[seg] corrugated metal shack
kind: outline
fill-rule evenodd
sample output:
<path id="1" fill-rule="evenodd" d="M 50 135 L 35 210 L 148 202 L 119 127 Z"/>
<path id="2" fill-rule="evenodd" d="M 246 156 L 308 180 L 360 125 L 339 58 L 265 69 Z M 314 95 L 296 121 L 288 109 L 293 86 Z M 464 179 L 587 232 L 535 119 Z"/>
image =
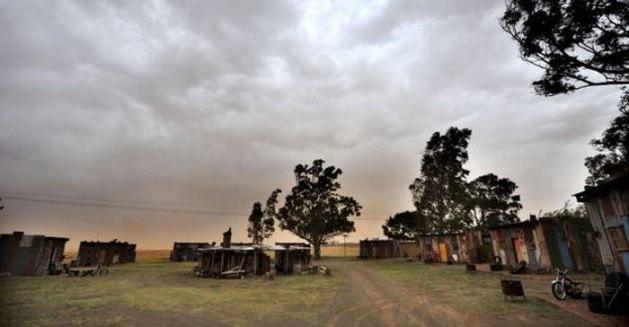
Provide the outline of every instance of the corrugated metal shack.
<path id="1" fill-rule="evenodd" d="M 420 236 L 421 259 L 426 262 L 440 262 L 445 263 L 455 261 L 460 261 L 461 259 L 459 252 L 458 234 L 446 234 L 442 235 L 426 235 Z"/>
<path id="2" fill-rule="evenodd" d="M 600 257 L 596 255 L 595 246 L 591 228 L 585 219 L 567 218 L 541 218 L 537 219 L 535 217 L 527 221 L 490 228 L 490 232 L 493 244 L 494 254 L 502 259 L 503 264 L 513 267 L 522 261 L 526 262 L 529 271 L 550 272 L 555 268 L 569 269 L 579 271 L 596 271 L 600 261 Z"/>
<path id="3" fill-rule="evenodd" d="M 12 275 L 27 276 L 44 275 L 49 274 L 51 265 L 60 266 L 63 256 L 65 244 L 69 239 L 61 237 L 49 237 L 42 235 L 26 235 L 22 232 L 16 232 L 9 234 L 4 234 L 0 235 L 0 273 L 9 273 Z"/>
<path id="4" fill-rule="evenodd" d="M 463 232 L 450 234 L 436 235 L 422 235 L 419 242 L 421 259 L 426 262 L 457 263 L 478 263 L 489 262 L 492 256 L 492 247 L 491 236 L 478 230 L 468 230 Z"/>
<path id="5" fill-rule="evenodd" d="M 120 242 L 116 240 L 109 241 L 111 242 L 89 241 L 82 241 L 80 244 L 79 250 L 76 261 L 79 266 L 88 266 L 100 264 L 118 264 L 135 262 L 136 254 L 136 244 L 132 244 L 127 242 Z"/>
<path id="6" fill-rule="evenodd" d="M 170 261 L 176 261 L 180 262 L 185 261 L 198 261 L 201 256 L 197 249 L 209 247 L 211 245 L 207 242 L 175 242 L 172 250 L 170 254 Z"/>
<path id="7" fill-rule="evenodd" d="M 575 194 L 578 201 L 585 204 L 590 222 L 595 233 L 595 239 L 599 246 L 599 250 L 602 258 L 602 262 L 608 272 L 618 271 L 629 273 L 629 173 L 623 173 L 595 187 L 588 187 L 582 192 Z"/>
<path id="8" fill-rule="evenodd" d="M 280 273 L 290 274 L 295 272 L 299 272 L 303 269 L 307 268 L 310 264 L 311 258 L 311 249 L 309 244 L 305 243 L 277 243 L 274 249 L 275 253 L 275 270 Z"/>
<path id="9" fill-rule="evenodd" d="M 469 230 L 461 233 L 457 234 L 458 246 L 458 253 L 461 262 L 471 263 L 473 264 L 490 262 L 493 255 L 492 239 L 489 232 L 482 232 L 478 230 Z"/>
<path id="10" fill-rule="evenodd" d="M 363 240 L 360 240 L 359 247 L 360 247 L 359 258 L 364 259 L 382 259 L 389 258 L 400 257 L 400 250 L 396 241 L 389 239 L 385 240 L 377 239 L 367 239 Z"/>

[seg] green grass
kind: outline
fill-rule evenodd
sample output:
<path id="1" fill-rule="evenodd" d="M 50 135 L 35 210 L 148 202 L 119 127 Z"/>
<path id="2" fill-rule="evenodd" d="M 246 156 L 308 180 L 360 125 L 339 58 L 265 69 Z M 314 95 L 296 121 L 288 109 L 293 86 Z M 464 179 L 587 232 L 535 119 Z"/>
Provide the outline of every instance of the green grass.
<path id="1" fill-rule="evenodd" d="M 276 276 L 275 280 L 270 282 L 257 278 L 238 280 L 218 280 L 193 278 L 191 272 L 193 264 L 187 263 L 151 262 L 131 264 L 110 268 L 110 276 L 74 278 L 63 276 L 19 277 L 0 279 L 0 325 L 15 324 L 23 325 L 76 324 L 147 324 L 143 317 L 153 317 L 157 322 L 166 317 L 192 323 L 207 322 L 220 322 L 231 325 L 246 325 L 257 322 L 267 324 L 280 323 L 284 321 L 305 321 L 317 324 L 323 310 L 328 310 L 327 305 L 338 291 L 342 277 L 300 276 Z"/>
<path id="2" fill-rule="evenodd" d="M 373 261 L 366 263 L 380 275 L 391 279 L 430 297 L 434 303 L 448 305 L 461 312 L 469 313 L 473 315 L 498 318 L 511 317 L 522 322 L 547 320 L 569 325 L 573 323 L 579 323 L 573 317 L 551 305 L 531 295 L 532 291 L 526 281 L 523 281 L 527 295 L 527 302 L 504 300 L 500 287 L 500 279 L 505 277 L 494 274 L 479 272 L 467 273 L 463 265 L 428 265 L 420 263 L 411 263 L 400 261 Z"/>

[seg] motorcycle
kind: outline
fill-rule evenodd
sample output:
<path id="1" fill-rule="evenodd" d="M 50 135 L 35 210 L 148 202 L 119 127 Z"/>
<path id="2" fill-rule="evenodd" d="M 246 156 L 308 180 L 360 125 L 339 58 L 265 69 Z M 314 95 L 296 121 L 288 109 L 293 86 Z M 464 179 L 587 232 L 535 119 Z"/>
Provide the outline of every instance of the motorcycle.
<path id="1" fill-rule="evenodd" d="M 552 281 L 551 285 L 551 289 L 553 294 L 556 299 L 561 300 L 565 300 L 568 296 L 574 299 L 579 299 L 583 297 L 583 283 L 576 282 L 567 277 L 568 269 L 563 270 L 559 269 L 556 269 L 557 272 L 555 280 Z"/>

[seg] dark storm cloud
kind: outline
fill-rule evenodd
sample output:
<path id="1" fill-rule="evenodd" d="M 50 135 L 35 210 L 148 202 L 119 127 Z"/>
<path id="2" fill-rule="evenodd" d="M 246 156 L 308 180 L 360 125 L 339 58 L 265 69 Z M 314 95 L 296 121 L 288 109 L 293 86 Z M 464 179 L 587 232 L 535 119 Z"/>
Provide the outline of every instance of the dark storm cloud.
<path id="1" fill-rule="evenodd" d="M 278 1 L 86 2 L 5 1 L 0 4 L 0 68 L 0 192 L 89 199 L 150 205 L 208 209 L 233 214 L 206 216 L 10 202 L 0 228 L 69 235 L 76 240 L 98 236 L 136 239 L 146 247 L 165 247 L 174 239 L 216 239 L 222 229 L 234 224 L 239 239 L 246 236 L 241 224 L 253 201 L 263 200 L 274 187 L 289 189 L 293 165 L 321 157 L 344 169 L 343 187 L 365 206 L 365 218 L 381 218 L 411 206 L 407 186 L 417 173 L 421 151 L 431 133 L 454 125 L 473 128 L 469 167 L 474 175 L 492 172 L 513 178 L 520 186 L 526 213 L 555 208 L 581 188 L 585 173 L 583 158 L 592 151 L 586 142 L 599 134 L 613 116 L 618 92 L 609 88 L 544 99 L 533 94 L 529 84 L 540 72 L 520 61 L 515 45 L 497 24 L 504 4 L 489 1 L 282 2 Z M 369 220 L 359 223 L 356 237 L 379 236 L 381 221 Z"/>

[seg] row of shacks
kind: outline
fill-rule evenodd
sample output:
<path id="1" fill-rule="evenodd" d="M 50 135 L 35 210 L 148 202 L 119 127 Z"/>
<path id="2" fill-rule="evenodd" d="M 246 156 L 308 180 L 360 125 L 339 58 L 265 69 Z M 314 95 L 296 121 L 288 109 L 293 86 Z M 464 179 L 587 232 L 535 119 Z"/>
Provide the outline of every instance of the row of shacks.
<path id="1" fill-rule="evenodd" d="M 219 246 L 213 245 L 205 247 L 197 247 L 194 251 L 198 253 L 199 264 L 195 269 L 197 276 L 217 278 L 251 275 L 263 275 L 274 269 L 279 273 L 289 274 L 301 271 L 309 266 L 311 261 L 310 246 L 304 243 L 277 243 L 273 246 L 269 246 L 247 243 L 231 243 L 231 229 L 223 234 L 223 241 Z M 272 265 L 271 255 L 274 255 L 274 265 Z M 175 245 L 173 254 L 177 246 Z"/>
<path id="2" fill-rule="evenodd" d="M 69 238 L 61 237 L 53 237 L 41 235 L 28 235 L 21 232 L 14 232 L 10 234 L 0 234 L 0 274 L 6 274 L 27 276 L 44 275 L 55 272 L 56 268 L 60 266 L 64 258 L 65 245 Z M 135 244 L 114 240 L 110 242 L 102 242 L 82 241 L 74 264 L 81 266 L 89 266 L 99 264 L 113 264 L 131 262 L 135 262 Z"/>
<path id="3" fill-rule="evenodd" d="M 417 241 L 367 240 L 360 241 L 360 258 L 416 257 L 425 262 L 460 263 L 487 263 L 497 256 L 503 264 L 513 267 L 524 261 L 531 271 L 548 272 L 555 268 L 563 268 L 581 271 L 600 271 L 600 259 L 592 228 L 587 219 L 563 218 L 532 218 L 527 221 L 495 227 L 484 232 L 472 230 L 454 234 L 438 235 L 422 235 Z"/>
<path id="4" fill-rule="evenodd" d="M 418 241 L 406 242 L 398 242 L 390 240 L 364 240 L 360 242 L 360 258 L 384 258 L 400 256 L 409 256 L 418 257 L 427 262 L 453 262 L 484 263 L 498 257 L 503 264 L 513 266 L 525 261 L 530 270 L 542 272 L 560 268 L 582 271 L 629 272 L 629 172 L 625 171 L 594 187 L 589 187 L 574 196 L 586 207 L 588 218 L 560 217 L 543 217 L 539 219 L 532 217 L 527 221 L 495 227 L 483 232 L 473 230 L 451 235 L 423 235 Z"/>

